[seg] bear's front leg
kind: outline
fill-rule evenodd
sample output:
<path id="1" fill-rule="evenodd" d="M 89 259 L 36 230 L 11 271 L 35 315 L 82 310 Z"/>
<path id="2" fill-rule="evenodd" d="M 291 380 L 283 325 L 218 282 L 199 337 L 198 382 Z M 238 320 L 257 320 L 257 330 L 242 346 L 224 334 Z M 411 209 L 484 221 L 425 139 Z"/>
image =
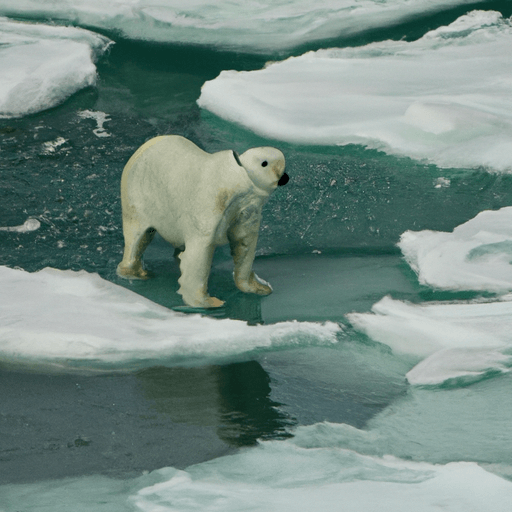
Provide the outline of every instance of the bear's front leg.
<path id="1" fill-rule="evenodd" d="M 260 295 L 269 295 L 273 291 L 271 285 L 258 277 L 252 269 L 255 254 L 258 235 L 258 230 L 254 228 L 248 231 L 242 226 L 235 226 L 228 234 L 232 256 L 234 261 L 234 280 L 237 288 L 246 293 L 254 293 Z M 256 227 L 259 228 L 259 222 Z"/>
<path id="2" fill-rule="evenodd" d="M 214 297 L 210 297 L 207 292 L 208 279 L 210 273 L 212 260 L 215 247 L 209 243 L 209 240 L 193 240 L 186 242 L 184 251 L 179 253 L 181 276 L 178 281 L 180 285 L 178 292 L 182 297 L 186 304 L 193 307 L 208 308 L 214 308 L 222 306 L 224 302 Z"/>

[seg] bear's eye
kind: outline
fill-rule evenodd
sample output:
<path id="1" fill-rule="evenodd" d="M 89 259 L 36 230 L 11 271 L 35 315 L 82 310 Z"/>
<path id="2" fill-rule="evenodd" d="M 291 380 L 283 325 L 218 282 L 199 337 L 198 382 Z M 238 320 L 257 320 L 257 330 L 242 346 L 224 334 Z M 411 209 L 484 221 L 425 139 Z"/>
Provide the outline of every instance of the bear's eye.
<path id="1" fill-rule="evenodd" d="M 266 167 L 268 164 L 269 163 L 265 160 L 266 161 L 263 161 L 261 165 L 262 167 Z"/>

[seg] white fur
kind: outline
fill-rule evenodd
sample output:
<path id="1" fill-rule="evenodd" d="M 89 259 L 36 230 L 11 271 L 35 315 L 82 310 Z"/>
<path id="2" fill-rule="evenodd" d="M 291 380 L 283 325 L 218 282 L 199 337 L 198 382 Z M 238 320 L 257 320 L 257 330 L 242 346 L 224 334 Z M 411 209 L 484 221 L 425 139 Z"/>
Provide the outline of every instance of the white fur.
<path id="1" fill-rule="evenodd" d="M 223 305 L 222 301 L 207 294 L 207 285 L 215 246 L 229 243 L 234 260 L 234 277 L 236 285 L 241 291 L 266 295 L 272 292 L 270 285 L 257 277 L 252 269 L 261 218 L 262 207 L 284 172 L 285 162 L 283 154 L 279 150 L 269 147 L 252 148 L 239 156 L 239 164 L 233 151 L 227 150 L 212 154 L 206 153 L 190 141 L 180 136 L 161 136 L 150 140 L 138 149 L 125 166 L 121 181 L 121 195 L 125 244 L 124 256 L 116 271 L 123 278 L 147 278 L 147 273 L 143 267 L 141 257 L 156 231 L 166 240 L 183 252 L 179 255 L 181 275 L 179 292 L 186 304 L 196 307 L 217 307 Z"/>

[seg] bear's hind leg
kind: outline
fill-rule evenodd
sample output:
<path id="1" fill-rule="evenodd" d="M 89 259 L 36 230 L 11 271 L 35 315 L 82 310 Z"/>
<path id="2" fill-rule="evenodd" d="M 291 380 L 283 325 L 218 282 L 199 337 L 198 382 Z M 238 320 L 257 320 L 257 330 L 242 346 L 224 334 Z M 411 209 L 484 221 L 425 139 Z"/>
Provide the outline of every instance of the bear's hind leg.
<path id="1" fill-rule="evenodd" d="M 208 280 L 215 247 L 210 244 L 209 241 L 200 240 L 186 241 L 184 252 L 179 253 L 181 276 L 178 281 L 180 285 L 178 292 L 182 297 L 185 303 L 192 307 L 211 308 L 221 307 L 225 302 L 214 297 L 210 297 L 207 292 Z"/>
<path id="2" fill-rule="evenodd" d="M 142 263 L 142 256 L 145 250 L 154 237 L 156 232 L 153 228 L 142 229 L 138 226 L 123 224 L 123 228 L 125 241 L 125 245 L 123 259 L 119 264 L 117 268 L 117 274 L 121 277 L 131 279 L 148 279 L 148 274 Z"/>

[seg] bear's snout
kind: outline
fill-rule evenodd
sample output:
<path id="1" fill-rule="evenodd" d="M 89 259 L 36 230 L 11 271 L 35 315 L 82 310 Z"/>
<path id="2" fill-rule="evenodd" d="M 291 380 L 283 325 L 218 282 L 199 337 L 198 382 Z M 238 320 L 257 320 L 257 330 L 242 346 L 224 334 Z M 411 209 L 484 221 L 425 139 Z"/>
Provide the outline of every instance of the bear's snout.
<path id="1" fill-rule="evenodd" d="M 289 180 L 289 177 L 287 173 L 283 173 L 283 174 L 279 180 L 278 182 L 278 186 L 283 186 L 287 184 Z"/>

